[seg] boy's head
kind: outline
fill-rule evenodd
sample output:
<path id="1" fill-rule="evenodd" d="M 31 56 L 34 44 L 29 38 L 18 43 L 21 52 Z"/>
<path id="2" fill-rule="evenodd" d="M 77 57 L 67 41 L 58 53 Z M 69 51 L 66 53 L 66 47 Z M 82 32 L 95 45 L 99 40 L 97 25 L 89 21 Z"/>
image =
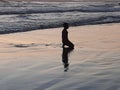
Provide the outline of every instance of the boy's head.
<path id="1" fill-rule="evenodd" d="M 69 28 L 69 24 L 67 23 L 63 23 L 63 25 L 64 29 L 68 29 Z"/>

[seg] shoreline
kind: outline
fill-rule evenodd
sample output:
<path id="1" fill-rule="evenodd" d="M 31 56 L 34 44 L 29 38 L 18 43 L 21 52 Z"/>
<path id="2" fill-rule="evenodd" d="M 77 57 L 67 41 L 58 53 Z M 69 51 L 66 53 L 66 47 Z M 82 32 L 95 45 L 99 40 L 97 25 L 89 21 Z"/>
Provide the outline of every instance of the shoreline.
<path id="1" fill-rule="evenodd" d="M 3 35 L 16 33 L 29 32 L 39 30 L 43 30 L 52 29 L 63 28 L 61 27 L 50 27 L 52 28 L 48 27 L 50 28 L 43 28 L 31 30 L 17 31 L 0 31 L 0 35 Z M 107 23 L 100 23 L 90 24 L 76 25 L 73 26 L 73 25 L 69 27 L 75 27 L 88 26 L 92 26 L 101 25 L 105 25 L 116 24 L 120 24 L 120 22 L 111 22 Z"/>

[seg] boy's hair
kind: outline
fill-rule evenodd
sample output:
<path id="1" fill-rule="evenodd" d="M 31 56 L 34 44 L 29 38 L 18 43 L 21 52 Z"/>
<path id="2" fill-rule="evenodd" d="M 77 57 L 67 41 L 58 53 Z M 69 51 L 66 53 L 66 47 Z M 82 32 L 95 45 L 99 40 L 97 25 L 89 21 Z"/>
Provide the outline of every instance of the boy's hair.
<path id="1" fill-rule="evenodd" d="M 63 27 L 65 27 L 69 25 L 68 23 L 63 23 Z"/>

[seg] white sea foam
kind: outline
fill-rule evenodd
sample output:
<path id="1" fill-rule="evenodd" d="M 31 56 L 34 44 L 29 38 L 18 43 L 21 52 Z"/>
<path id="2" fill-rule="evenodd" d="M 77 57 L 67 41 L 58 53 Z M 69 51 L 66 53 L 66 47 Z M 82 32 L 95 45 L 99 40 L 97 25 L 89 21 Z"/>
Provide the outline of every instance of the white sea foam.
<path id="1" fill-rule="evenodd" d="M 61 26 L 63 22 L 67 22 L 71 24 L 70 25 L 74 26 L 79 25 L 98 24 L 109 23 L 119 23 L 120 21 L 120 7 L 118 2 L 91 2 L 65 2 L 67 3 L 59 2 L 51 2 L 53 3 L 47 2 L 8 2 L 9 3 L 3 2 L 5 3 L 0 3 L 0 32 L 1 34 L 8 33 L 26 31 L 40 29 L 50 28 L 61 27 Z"/>

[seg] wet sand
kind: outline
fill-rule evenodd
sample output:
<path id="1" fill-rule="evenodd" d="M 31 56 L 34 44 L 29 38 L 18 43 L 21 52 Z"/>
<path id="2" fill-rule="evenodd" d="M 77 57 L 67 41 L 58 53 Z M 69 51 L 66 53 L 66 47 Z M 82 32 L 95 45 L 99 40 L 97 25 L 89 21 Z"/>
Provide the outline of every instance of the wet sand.
<path id="1" fill-rule="evenodd" d="M 75 44 L 75 49 L 68 55 L 69 69 L 67 72 L 64 72 L 64 68 L 62 60 L 62 56 L 63 50 L 61 47 L 61 34 L 62 28 L 58 28 L 43 30 L 39 30 L 27 32 L 0 35 L 0 90 L 119 90 L 120 88 L 119 84 L 120 82 L 120 64 L 119 66 L 120 60 L 120 32 L 119 27 L 120 29 L 120 24 L 105 24 L 103 25 L 91 25 L 87 26 L 71 27 L 69 30 L 69 37 L 71 41 Z"/>

